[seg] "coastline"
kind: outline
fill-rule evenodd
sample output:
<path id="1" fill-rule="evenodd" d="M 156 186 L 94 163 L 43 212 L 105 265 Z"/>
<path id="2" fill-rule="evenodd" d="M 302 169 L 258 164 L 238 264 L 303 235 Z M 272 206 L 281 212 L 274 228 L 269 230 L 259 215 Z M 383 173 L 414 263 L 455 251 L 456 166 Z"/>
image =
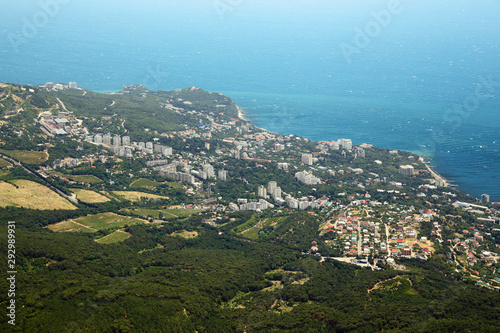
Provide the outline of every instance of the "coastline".
<path id="1" fill-rule="evenodd" d="M 435 180 L 435 184 L 442 187 L 452 187 L 450 183 L 447 179 L 442 176 L 431 167 L 425 159 L 430 157 L 423 155 L 418 154 L 420 155 L 419 160 L 424 164 L 426 168 L 434 179 Z M 250 123 L 257 128 L 261 130 L 267 132 L 271 132 L 263 128 L 259 127 L 254 124 L 249 120 L 245 116 L 243 109 L 237 105 L 236 106 L 236 107 L 238 111 L 238 117 L 242 120 Z"/>
<path id="2" fill-rule="evenodd" d="M 431 168 L 428 164 L 423 161 L 422 161 L 425 165 L 427 169 L 431 174 L 437 183 L 441 183 L 440 187 L 441 186 L 446 187 L 450 187 L 450 182 Z"/>
<path id="3" fill-rule="evenodd" d="M 241 107 L 240 108 L 237 104 L 236 107 L 238 111 L 238 118 L 239 118 L 244 121 L 250 122 L 245 116 L 244 112 Z"/>
<path id="4" fill-rule="evenodd" d="M 427 163 L 424 162 L 426 168 L 431 175 L 434 180 L 436 184 L 438 184 L 443 187 L 449 187 L 458 189 L 463 193 L 475 198 L 478 199 L 478 197 L 472 194 L 459 189 L 462 186 L 459 184 L 454 184 L 454 182 L 448 180 L 438 173 L 435 168 L 428 164 L 428 160 L 432 157 L 425 155 L 420 155 L 423 153 L 421 151 L 413 153 L 422 156 L 420 157 L 427 161 Z M 248 117 L 246 113 L 243 108 L 235 104 L 237 111 L 238 118 L 243 121 L 251 124 L 256 128 L 262 131 L 262 132 L 273 133 L 273 132 L 266 129 L 258 126 L 253 123 Z M 84 91 L 84 95 L 88 92 L 93 92 L 103 94 L 115 94 L 120 93 L 120 91 L 114 90 L 103 90 L 95 91 L 82 88 L 78 86 L 78 89 Z M 0 85 L 7 86 L 12 85 L 0 81 Z M 18 85 L 15 82 L 14 85 Z"/>
<path id="5" fill-rule="evenodd" d="M 248 118 L 245 117 L 245 114 L 242 108 L 237 105 L 236 106 L 236 107 L 238 111 L 238 118 L 241 119 L 241 120 L 249 123 L 256 128 L 264 132 L 270 132 L 270 131 L 265 129 L 261 127 L 256 126 L 255 124 L 251 122 Z"/>
<path id="6" fill-rule="evenodd" d="M 419 159 L 425 166 L 435 181 L 435 184 L 441 184 L 437 186 L 446 187 L 452 187 L 449 181 L 433 169 L 425 160 L 425 159 L 430 157 L 424 155 L 420 155 Z M 261 130 L 267 132 L 271 132 L 263 128 L 259 127 L 252 123 L 249 119 L 245 117 L 245 114 L 242 108 L 237 105 L 236 106 L 236 107 L 238 111 L 238 117 L 242 120 L 250 123 L 257 128 Z"/>

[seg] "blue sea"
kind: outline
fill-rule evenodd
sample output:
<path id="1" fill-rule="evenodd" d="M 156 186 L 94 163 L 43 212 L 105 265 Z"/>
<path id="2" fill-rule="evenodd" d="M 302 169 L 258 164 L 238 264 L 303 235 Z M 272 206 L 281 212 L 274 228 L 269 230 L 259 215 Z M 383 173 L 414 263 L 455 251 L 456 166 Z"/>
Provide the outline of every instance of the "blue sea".
<path id="1" fill-rule="evenodd" d="M 194 86 L 226 94 L 244 109 L 247 117 L 258 126 L 280 133 L 292 133 L 314 140 L 333 140 L 350 137 L 355 144 L 368 143 L 381 147 L 405 150 L 428 156 L 439 173 L 457 184 L 461 190 L 476 197 L 489 193 L 492 201 L 500 201 L 500 27 L 498 20 L 500 0 L 465 1 L 347 0 L 277 0 L 273 1 L 253 0 L 106 0 L 47 0 L 35 1 L 21 0 L 7 4 L 0 13 L 0 81 L 27 84 L 76 81 L 80 87 L 101 92 L 120 91 L 123 84 L 144 84 L 151 89 L 171 89 Z"/>

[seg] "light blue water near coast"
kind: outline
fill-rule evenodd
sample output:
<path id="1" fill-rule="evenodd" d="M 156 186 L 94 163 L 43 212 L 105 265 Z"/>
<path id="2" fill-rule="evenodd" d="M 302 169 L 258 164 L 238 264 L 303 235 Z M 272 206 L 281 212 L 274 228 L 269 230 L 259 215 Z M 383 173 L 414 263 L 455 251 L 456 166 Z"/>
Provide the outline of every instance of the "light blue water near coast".
<path id="1" fill-rule="evenodd" d="M 500 26 L 497 22 L 500 2 L 495 0 L 463 1 L 400 1 L 400 6 L 378 30 L 371 30 L 368 45 L 353 44 L 357 29 L 376 28 L 373 12 L 386 11 L 391 1 L 287 1 L 202 1 L 99 1 L 59 0 L 61 4 L 44 19 L 42 6 L 37 2 L 25 1 L 9 4 L 9 9 L 0 13 L 0 81 L 29 84 L 76 81 L 79 86 L 96 91 L 119 91 L 123 84 L 142 83 L 153 89 L 171 89 L 194 86 L 227 94 L 243 107 L 248 118 L 257 125 L 276 132 L 297 134 L 314 140 L 336 140 L 341 137 L 352 138 L 355 144 L 369 143 L 382 147 L 408 150 L 429 156 L 439 173 L 458 184 L 463 191 L 477 197 L 484 193 L 490 194 L 492 200 L 500 201 Z M 347 58 L 340 47 L 349 44 L 359 51 Z M 11 38 L 24 29 L 29 34 L 22 40 Z M 26 30 L 29 24 L 39 24 L 35 31 Z M 450 111 L 459 106 L 461 111 Z"/>

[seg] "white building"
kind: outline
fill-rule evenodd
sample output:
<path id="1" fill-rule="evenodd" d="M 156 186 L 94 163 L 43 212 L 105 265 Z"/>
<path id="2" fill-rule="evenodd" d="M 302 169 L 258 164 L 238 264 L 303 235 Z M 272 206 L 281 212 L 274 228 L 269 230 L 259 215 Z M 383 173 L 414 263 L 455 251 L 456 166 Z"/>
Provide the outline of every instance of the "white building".
<path id="1" fill-rule="evenodd" d="M 237 204 L 233 203 L 230 203 L 229 206 L 230 209 L 234 211 L 238 211 L 240 210 Z"/>
<path id="2" fill-rule="evenodd" d="M 299 201 L 294 198 L 290 197 L 288 197 L 287 196 L 286 201 L 291 209 L 298 209 L 299 207 Z"/>
<path id="3" fill-rule="evenodd" d="M 277 182 L 275 181 L 270 181 L 268 184 L 268 194 L 269 192 L 272 196 L 274 192 L 274 190 L 275 190 L 277 186 Z"/>
<path id="4" fill-rule="evenodd" d="M 162 151 L 162 150 L 164 146 L 160 144 L 156 143 L 153 144 L 153 149 L 155 153 L 160 153 L 161 155 Z"/>
<path id="5" fill-rule="evenodd" d="M 213 166 L 209 164 L 205 164 L 203 167 L 203 171 L 206 172 L 208 178 L 214 178 L 215 176 L 215 174 Z"/>
<path id="6" fill-rule="evenodd" d="M 233 158 L 238 159 L 242 158 L 241 157 L 240 153 L 240 149 L 236 149 L 232 151 Z"/>
<path id="7" fill-rule="evenodd" d="M 130 138 L 129 136 L 125 136 L 122 138 L 122 142 L 123 146 L 130 146 Z"/>
<path id="8" fill-rule="evenodd" d="M 399 173 L 406 176 L 413 176 L 414 172 L 414 167 L 410 165 L 401 165 L 399 169 Z"/>
<path id="9" fill-rule="evenodd" d="M 264 199 L 260 199 L 259 202 L 251 202 L 244 204 L 243 203 L 240 207 L 240 210 L 253 211 L 262 211 L 268 208 L 273 208 L 274 206 L 275 205 L 271 204 L 265 200 Z"/>
<path id="10" fill-rule="evenodd" d="M 313 158 L 312 154 L 302 154 L 302 155 L 301 159 L 302 163 L 309 165 L 313 165 Z"/>
<path id="11" fill-rule="evenodd" d="M 308 201 L 299 201 L 299 209 L 303 210 L 309 208 L 310 204 Z"/>
<path id="12" fill-rule="evenodd" d="M 195 180 L 194 176 L 190 174 L 186 173 L 172 172 L 166 172 L 160 171 L 160 175 L 165 177 L 172 178 L 175 180 L 183 182 L 188 182 L 186 183 L 194 184 Z"/>
<path id="13" fill-rule="evenodd" d="M 283 151 L 285 148 L 284 144 L 276 143 L 274 147 L 275 151 L 278 152 Z"/>
<path id="14" fill-rule="evenodd" d="M 113 138 L 113 145 L 116 146 L 121 146 L 121 136 L 117 135 L 116 134 Z"/>
<path id="15" fill-rule="evenodd" d="M 227 170 L 219 170 L 218 173 L 218 177 L 221 181 L 225 181 L 227 180 L 227 176 L 228 172 Z"/>
<path id="16" fill-rule="evenodd" d="M 276 187 L 273 192 L 272 194 L 274 199 L 278 198 L 281 198 L 282 192 L 281 188 L 280 187 Z"/>
<path id="17" fill-rule="evenodd" d="M 107 145 L 111 145 L 111 135 L 109 134 L 105 134 L 103 137 L 102 142 Z"/>
<path id="18" fill-rule="evenodd" d="M 288 171 L 289 165 L 288 163 L 278 163 L 278 168 L 284 170 L 284 171 Z"/>
<path id="19" fill-rule="evenodd" d="M 171 156 L 173 153 L 173 149 L 170 147 L 168 147 L 164 146 L 163 148 L 162 146 L 162 151 L 161 153 L 165 156 Z"/>
<path id="20" fill-rule="evenodd" d="M 265 198 L 267 197 L 266 190 L 265 186 L 262 186 L 262 185 L 258 187 L 258 189 L 257 193 L 259 197 Z"/>
<path id="21" fill-rule="evenodd" d="M 301 171 L 303 172 L 297 172 L 295 175 L 295 177 L 301 182 L 310 185 L 315 185 L 320 183 L 322 181 L 317 177 L 312 174 L 312 173 L 305 171 Z"/>
<path id="22" fill-rule="evenodd" d="M 352 140 L 350 139 L 342 139 L 342 138 L 337 141 L 337 144 L 338 142 L 340 148 L 348 150 L 351 150 L 352 148 Z"/>

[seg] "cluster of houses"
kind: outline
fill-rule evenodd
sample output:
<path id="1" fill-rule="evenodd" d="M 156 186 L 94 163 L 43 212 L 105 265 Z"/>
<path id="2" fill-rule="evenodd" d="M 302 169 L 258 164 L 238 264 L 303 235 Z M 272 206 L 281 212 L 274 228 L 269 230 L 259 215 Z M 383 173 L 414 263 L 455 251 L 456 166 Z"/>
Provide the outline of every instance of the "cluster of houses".
<path id="1" fill-rule="evenodd" d="M 332 242 L 341 249 L 346 256 L 357 256 L 378 255 L 390 258 L 401 257 L 426 259 L 432 253 L 432 249 L 426 237 L 422 237 L 418 240 L 418 232 L 413 226 L 404 226 L 410 222 L 414 222 L 410 216 L 406 221 L 399 221 L 393 226 L 387 225 L 380 222 L 366 221 L 361 219 L 357 216 L 349 216 L 346 218 L 338 218 L 335 223 L 331 223 L 325 226 L 322 232 L 325 233 L 332 232 L 336 234 L 336 240 Z"/>

